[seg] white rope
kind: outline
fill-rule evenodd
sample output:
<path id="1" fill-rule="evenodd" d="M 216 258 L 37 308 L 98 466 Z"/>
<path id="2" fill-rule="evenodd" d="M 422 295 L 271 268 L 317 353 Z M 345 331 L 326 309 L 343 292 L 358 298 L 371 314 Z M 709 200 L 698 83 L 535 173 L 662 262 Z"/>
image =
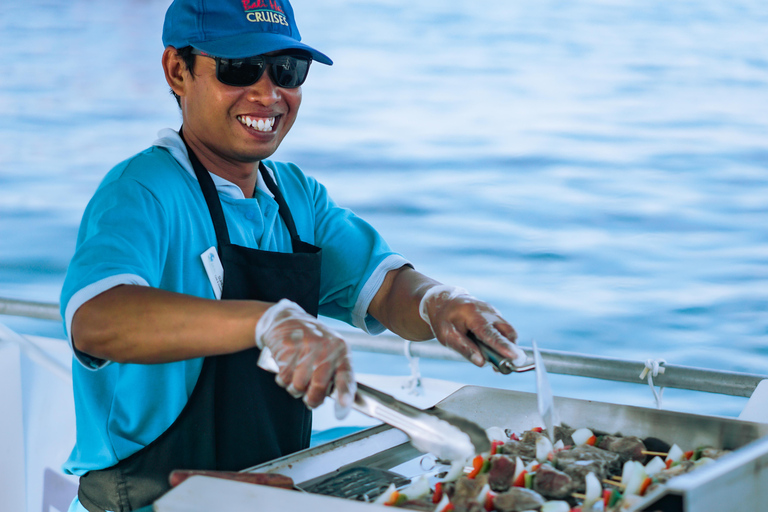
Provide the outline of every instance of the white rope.
<path id="1" fill-rule="evenodd" d="M 411 373 L 410 377 L 402 387 L 403 389 L 407 389 L 410 394 L 418 396 L 423 395 L 424 391 L 419 366 L 419 358 L 412 355 L 411 350 L 411 340 L 405 340 L 404 351 L 405 355 L 408 360 Z"/>
<path id="2" fill-rule="evenodd" d="M 667 363 L 664 359 L 647 359 L 645 362 L 645 367 L 639 377 L 641 380 L 646 378 L 653 394 L 656 402 L 657 409 L 661 409 L 662 401 L 662 397 L 664 389 L 663 387 L 659 387 L 659 391 L 657 392 L 652 379 L 660 374 L 665 373 L 665 369 L 662 365 Z"/>

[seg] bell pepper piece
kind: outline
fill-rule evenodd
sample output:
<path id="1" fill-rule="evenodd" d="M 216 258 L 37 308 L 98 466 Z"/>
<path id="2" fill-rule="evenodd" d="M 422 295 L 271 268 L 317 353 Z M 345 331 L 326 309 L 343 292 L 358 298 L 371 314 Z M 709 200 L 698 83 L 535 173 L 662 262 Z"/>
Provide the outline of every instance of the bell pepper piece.
<path id="1" fill-rule="evenodd" d="M 484 463 L 484 459 L 480 454 L 473 459 L 473 470 L 468 474 L 468 478 L 473 479 L 479 474 L 482 469 Z"/>
<path id="2" fill-rule="evenodd" d="M 518 487 L 525 487 L 525 477 L 528 471 L 524 470 L 519 473 L 517 477 L 513 483 L 513 486 Z"/>
<path id="3" fill-rule="evenodd" d="M 610 498 L 608 503 L 608 507 L 611 507 L 615 505 L 622 497 L 622 496 L 621 492 L 617 489 L 613 489 L 611 492 Z"/>
<path id="4" fill-rule="evenodd" d="M 491 442 L 491 452 L 490 450 L 491 455 L 493 455 L 497 454 L 498 448 L 504 444 L 504 442 L 499 440 Z"/>
<path id="5" fill-rule="evenodd" d="M 612 492 L 612 490 L 610 489 L 607 489 L 603 490 L 603 502 L 604 508 L 608 508 L 610 500 Z"/>
<path id="6" fill-rule="evenodd" d="M 525 488 L 530 489 L 532 489 L 534 476 L 532 473 L 528 473 L 526 472 L 524 476 Z"/>
<path id="7" fill-rule="evenodd" d="M 394 506 L 397 502 L 401 494 L 397 491 L 393 491 L 390 495 L 389 499 L 383 504 L 386 506 Z"/>
<path id="8" fill-rule="evenodd" d="M 442 498 L 443 494 L 443 482 L 437 482 L 435 486 L 435 490 L 432 497 L 432 503 L 435 504 L 439 503 Z"/>
<path id="9" fill-rule="evenodd" d="M 593 446 L 595 445 L 597 441 L 597 437 L 594 435 L 593 435 L 589 437 L 586 442 L 587 445 Z"/>
<path id="10" fill-rule="evenodd" d="M 486 497 L 484 501 L 484 509 L 488 512 L 490 512 L 494 510 L 494 505 L 493 503 L 494 495 L 489 492 L 489 493 L 486 494 Z"/>
<path id="11" fill-rule="evenodd" d="M 638 494 L 641 496 L 643 496 L 648 488 L 652 482 L 652 478 L 648 477 L 646 477 L 643 481 L 639 489 Z"/>

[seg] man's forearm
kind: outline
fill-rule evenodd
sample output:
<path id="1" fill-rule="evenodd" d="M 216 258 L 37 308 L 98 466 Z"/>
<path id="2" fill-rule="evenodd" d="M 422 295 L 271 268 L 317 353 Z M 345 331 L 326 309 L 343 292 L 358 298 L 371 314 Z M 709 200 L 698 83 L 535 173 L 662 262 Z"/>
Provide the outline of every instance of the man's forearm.
<path id="1" fill-rule="evenodd" d="M 77 349 L 96 358 L 125 363 L 162 363 L 240 351 L 254 346 L 254 328 L 261 315 L 272 304 L 255 301 L 215 301 L 143 286 L 122 285 L 111 289 L 84 303 L 74 315 L 71 328 L 73 343 Z"/>
<path id="2" fill-rule="evenodd" d="M 389 330 L 406 339 L 418 341 L 434 338 L 431 329 L 421 318 L 418 311 L 420 301 L 427 289 L 440 283 L 407 266 L 389 272 L 369 308 L 370 313 Z"/>

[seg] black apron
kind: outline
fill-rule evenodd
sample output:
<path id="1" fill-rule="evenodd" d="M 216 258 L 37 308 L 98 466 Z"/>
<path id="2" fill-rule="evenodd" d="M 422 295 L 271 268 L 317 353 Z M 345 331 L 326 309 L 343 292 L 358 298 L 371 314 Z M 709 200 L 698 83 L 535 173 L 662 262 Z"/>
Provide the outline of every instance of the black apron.
<path id="1" fill-rule="evenodd" d="M 256 347 L 233 354 L 206 357 L 199 378 L 187 404 L 173 424 L 151 444 L 109 468 L 92 471 L 81 477 L 78 498 L 85 508 L 92 512 L 126 512 L 151 504 L 169 489 L 168 476 L 173 469 L 199 469 L 238 471 L 308 447 L 311 431 L 311 412 L 300 399 L 295 399 L 274 382 L 275 375 L 256 367 L 260 351 Z M 318 315 L 321 249 L 299 239 L 288 207 L 274 181 L 262 163 L 258 169 L 279 206 L 279 213 L 291 235 L 293 253 L 262 251 L 231 244 L 219 197 L 210 175 L 187 144 L 187 150 L 215 227 L 219 255 L 224 271 L 222 299 L 256 300 L 274 302 L 286 298 L 300 304 L 309 314 Z"/>

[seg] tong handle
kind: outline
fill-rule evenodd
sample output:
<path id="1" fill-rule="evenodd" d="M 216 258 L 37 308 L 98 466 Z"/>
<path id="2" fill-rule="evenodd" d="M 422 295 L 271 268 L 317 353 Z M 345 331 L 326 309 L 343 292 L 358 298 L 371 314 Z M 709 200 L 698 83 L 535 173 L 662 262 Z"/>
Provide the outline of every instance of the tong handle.
<path id="1" fill-rule="evenodd" d="M 529 363 L 530 357 L 526 362 L 527 364 L 518 367 L 514 365 L 510 358 L 506 358 L 478 338 L 471 331 L 466 334 L 472 342 L 476 344 L 485 358 L 496 370 L 505 375 L 512 373 L 520 373 L 530 371 L 536 368 L 534 363 Z"/>

